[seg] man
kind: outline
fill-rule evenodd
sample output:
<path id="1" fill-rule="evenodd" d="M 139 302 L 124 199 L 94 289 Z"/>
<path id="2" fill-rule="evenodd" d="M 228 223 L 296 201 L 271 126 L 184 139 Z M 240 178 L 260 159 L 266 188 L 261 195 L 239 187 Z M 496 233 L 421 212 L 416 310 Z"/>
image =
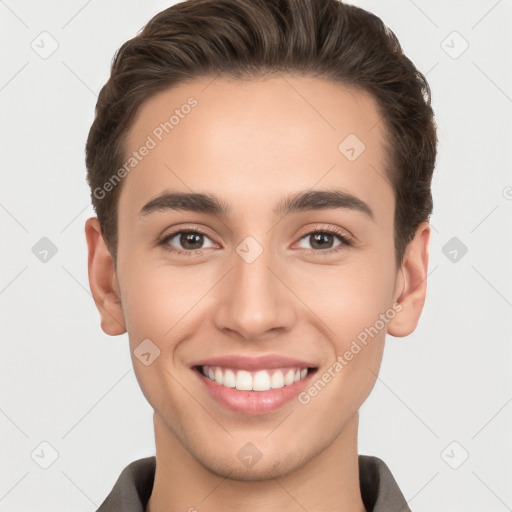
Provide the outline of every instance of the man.
<path id="1" fill-rule="evenodd" d="M 384 461 L 357 453 L 358 411 L 375 384 L 387 335 L 406 336 L 416 328 L 425 300 L 432 199 L 430 185 L 435 162 L 437 140 L 427 81 L 402 52 L 396 37 L 375 15 L 335 0 L 187 0 L 158 13 L 139 34 L 120 48 L 113 62 L 110 77 L 100 94 L 86 149 L 88 177 L 97 218 L 88 219 L 85 228 L 89 251 L 89 281 L 105 333 L 113 336 L 128 332 L 135 375 L 154 412 L 156 456 L 132 462 L 123 472 L 99 511 L 253 510 L 366 511 L 410 510 Z"/>

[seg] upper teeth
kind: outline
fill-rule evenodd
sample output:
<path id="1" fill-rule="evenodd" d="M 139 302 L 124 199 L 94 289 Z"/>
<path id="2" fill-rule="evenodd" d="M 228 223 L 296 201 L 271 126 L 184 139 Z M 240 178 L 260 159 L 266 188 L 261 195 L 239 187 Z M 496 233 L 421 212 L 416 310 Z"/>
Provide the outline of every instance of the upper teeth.
<path id="1" fill-rule="evenodd" d="M 306 376 L 308 372 L 308 368 L 297 368 L 265 370 L 260 370 L 255 372 L 210 366 L 202 366 L 201 369 L 204 375 L 219 384 L 224 386 L 241 390 L 263 391 L 271 389 L 278 389 L 291 384 L 300 380 Z"/>

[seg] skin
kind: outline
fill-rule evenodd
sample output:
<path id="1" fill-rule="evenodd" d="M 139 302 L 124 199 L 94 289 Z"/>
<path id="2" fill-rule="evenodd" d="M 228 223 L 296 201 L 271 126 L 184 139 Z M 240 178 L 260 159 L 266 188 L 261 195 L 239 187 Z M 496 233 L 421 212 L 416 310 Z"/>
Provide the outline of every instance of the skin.
<path id="1" fill-rule="evenodd" d="M 242 82 L 224 78 L 195 80 L 160 93 L 143 104 L 126 138 L 130 151 L 139 148 L 156 126 L 194 95 L 199 104 L 125 178 L 120 196 L 118 218 L 119 237 L 116 267 L 104 242 L 96 217 L 88 219 L 85 227 L 89 253 L 89 282 L 105 334 L 118 335 L 128 331 L 135 374 L 145 396 L 153 408 L 157 465 L 153 492 L 146 511 L 155 512 L 186 510 L 295 511 L 364 511 L 359 485 L 357 450 L 358 410 L 374 386 L 381 363 L 386 333 L 399 337 L 408 335 L 416 328 L 425 300 L 430 228 L 428 222 L 421 223 L 399 269 L 395 265 L 393 239 L 394 193 L 385 176 L 384 129 L 373 96 L 316 78 L 306 78 L 288 74 Z M 199 358 L 231 354 L 258 355 L 277 354 L 312 361 L 322 374 L 365 328 L 371 325 L 399 299 L 402 310 L 306 405 L 293 400 L 275 412 L 256 416 L 229 411 L 209 396 L 189 366 Z M 289 193 L 332 188 L 344 190 L 369 204 L 375 218 L 347 208 L 296 212 L 276 219 L 271 212 L 280 199 Z M 141 217 L 140 208 L 164 191 L 212 193 L 231 205 L 231 214 L 223 219 L 204 213 L 168 210 Z M 192 247 L 204 247 L 199 256 L 178 256 L 155 243 L 160 236 L 179 228 L 201 228 L 209 234 Z M 326 256 L 319 253 L 342 243 L 336 238 L 319 248 L 308 233 L 318 228 L 339 228 L 352 236 L 353 244 Z M 338 149 L 339 143 L 352 132 L 366 144 L 366 150 L 352 163 Z M 162 351 L 150 366 L 143 365 L 132 352 L 147 337 Z M 247 236 L 253 236 L 264 250 L 250 265 L 235 250 Z M 242 465 L 236 454 L 249 441 L 263 454 L 253 467 Z M 172 249 L 187 250 L 177 237 L 166 243 Z"/>

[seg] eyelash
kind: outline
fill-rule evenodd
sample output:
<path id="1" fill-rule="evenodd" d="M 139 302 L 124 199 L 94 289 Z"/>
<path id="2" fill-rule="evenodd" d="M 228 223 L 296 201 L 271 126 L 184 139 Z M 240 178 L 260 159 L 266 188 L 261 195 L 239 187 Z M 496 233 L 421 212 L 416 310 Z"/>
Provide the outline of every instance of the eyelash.
<path id="1" fill-rule="evenodd" d="M 308 254 L 322 255 L 330 255 L 353 245 L 352 239 L 344 232 L 337 228 L 323 228 L 321 229 L 311 231 L 302 236 L 299 240 L 318 233 L 335 235 L 342 243 L 338 246 L 333 248 L 322 250 L 316 250 L 314 249 L 306 250 Z M 186 233 L 201 234 L 209 237 L 206 232 L 198 228 L 191 229 L 180 229 L 166 235 L 157 241 L 157 245 L 174 254 L 180 256 L 193 256 L 204 249 L 190 250 L 186 251 L 178 249 L 172 248 L 168 245 L 168 241 L 175 237 L 176 235 Z"/>

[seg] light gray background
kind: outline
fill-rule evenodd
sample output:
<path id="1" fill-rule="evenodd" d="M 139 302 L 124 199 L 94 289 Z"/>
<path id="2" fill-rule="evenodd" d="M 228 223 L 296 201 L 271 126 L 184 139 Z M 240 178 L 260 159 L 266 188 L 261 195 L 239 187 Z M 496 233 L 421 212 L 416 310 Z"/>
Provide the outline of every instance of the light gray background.
<path id="1" fill-rule="evenodd" d="M 121 470 L 132 460 L 154 454 L 152 412 L 137 385 L 130 360 L 127 334 L 113 339 L 103 333 L 88 285 L 84 222 L 93 212 L 85 179 L 84 146 L 93 117 L 97 93 L 108 78 L 110 63 L 116 49 L 139 31 L 154 14 L 172 4 L 168 1 L 116 0 L 28 1 L 0 0 L 0 46 L 1 161 L 0 218 L 3 239 L 0 254 L 0 298 L 2 335 L 0 417 L 0 511 L 94 511 L 110 491 Z M 396 33 L 409 57 L 427 76 L 432 89 L 440 141 L 435 179 L 428 293 L 425 309 L 417 330 L 407 338 L 388 338 L 380 376 L 370 397 L 361 409 L 360 452 L 379 456 L 388 464 L 414 511 L 504 511 L 512 508 L 512 394 L 511 347 L 512 277 L 511 273 L 512 193 L 511 153 L 512 75 L 512 1 L 359 0 L 352 2 L 377 14 Z M 57 247 L 57 253 L 41 262 L 31 249 L 45 236 Z M 469 249 L 465 255 L 459 250 L 455 262 L 451 246 L 444 247 L 454 236 Z M 59 44 L 55 52 L 44 59 L 40 54 L 51 49 L 52 38 Z M 59 456 L 46 470 L 40 466 L 52 462 L 52 448 L 41 443 L 49 443 Z"/>

